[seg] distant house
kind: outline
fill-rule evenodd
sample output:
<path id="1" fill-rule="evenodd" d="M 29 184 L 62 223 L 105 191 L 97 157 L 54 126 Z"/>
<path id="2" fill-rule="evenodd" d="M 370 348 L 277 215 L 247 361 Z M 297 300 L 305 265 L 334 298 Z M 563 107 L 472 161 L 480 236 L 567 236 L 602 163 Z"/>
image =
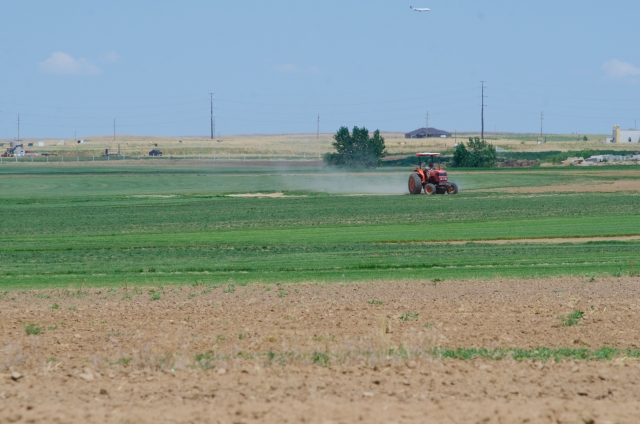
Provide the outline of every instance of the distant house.
<path id="1" fill-rule="evenodd" d="M 411 132 L 405 134 L 405 138 L 425 138 L 429 137 L 430 138 L 434 137 L 439 138 L 450 138 L 452 134 L 448 132 L 434 128 L 429 127 L 427 134 L 427 129 L 421 128 Z"/>

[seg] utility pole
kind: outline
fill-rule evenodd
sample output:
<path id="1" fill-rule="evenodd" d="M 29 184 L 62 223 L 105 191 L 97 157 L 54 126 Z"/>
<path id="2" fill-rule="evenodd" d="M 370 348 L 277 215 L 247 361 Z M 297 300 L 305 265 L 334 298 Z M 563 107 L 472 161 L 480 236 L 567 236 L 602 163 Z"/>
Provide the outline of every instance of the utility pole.
<path id="1" fill-rule="evenodd" d="M 113 124 L 114 131 L 113 136 L 113 141 L 115 141 L 116 137 L 116 119 L 114 119 Z"/>
<path id="2" fill-rule="evenodd" d="M 211 138 L 213 141 L 215 134 L 215 122 L 213 114 L 213 97 L 214 93 L 209 93 L 210 95 L 210 105 L 211 125 Z"/>
<path id="3" fill-rule="evenodd" d="M 544 112 L 541 112 L 541 128 L 540 133 L 541 141 L 543 138 L 543 126 L 544 116 Z"/>
<path id="4" fill-rule="evenodd" d="M 17 132 L 18 136 L 17 140 L 20 140 L 20 116 L 18 113 L 17 124 Z"/>
<path id="5" fill-rule="evenodd" d="M 426 115 L 426 125 L 425 138 L 428 138 L 428 130 L 429 112 L 427 112 Z"/>
<path id="6" fill-rule="evenodd" d="M 320 116 L 318 113 L 317 122 L 317 141 L 319 138 L 320 121 Z"/>
<path id="7" fill-rule="evenodd" d="M 485 97 L 484 92 L 484 81 L 481 81 L 482 85 L 482 100 L 481 119 L 481 137 L 484 141 L 484 109 L 485 105 L 484 101 Z"/>

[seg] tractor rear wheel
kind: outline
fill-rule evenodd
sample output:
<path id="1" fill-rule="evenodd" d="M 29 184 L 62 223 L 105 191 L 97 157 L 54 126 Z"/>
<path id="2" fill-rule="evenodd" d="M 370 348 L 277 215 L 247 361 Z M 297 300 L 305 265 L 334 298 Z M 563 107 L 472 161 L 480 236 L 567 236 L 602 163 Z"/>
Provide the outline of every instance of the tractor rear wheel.
<path id="1" fill-rule="evenodd" d="M 422 191 L 422 180 L 419 174 L 415 173 L 414 173 L 412 174 L 411 174 L 409 179 L 408 186 L 410 194 L 416 195 L 421 193 Z"/>
<path id="2" fill-rule="evenodd" d="M 449 188 L 448 186 L 447 193 L 450 194 L 457 194 L 459 190 L 458 191 L 458 187 L 456 183 L 450 183 Z"/>
<path id="3" fill-rule="evenodd" d="M 434 195 L 436 192 L 436 186 L 433 184 L 426 184 L 424 188 L 424 191 L 426 195 Z"/>

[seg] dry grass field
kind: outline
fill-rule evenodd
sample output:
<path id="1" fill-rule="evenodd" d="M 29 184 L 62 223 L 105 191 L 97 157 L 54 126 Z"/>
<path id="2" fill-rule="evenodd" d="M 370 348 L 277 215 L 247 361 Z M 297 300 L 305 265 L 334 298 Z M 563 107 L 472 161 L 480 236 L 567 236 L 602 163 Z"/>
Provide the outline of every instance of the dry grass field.
<path id="1" fill-rule="evenodd" d="M 112 136 L 82 137 L 90 141 L 79 145 L 71 139 L 62 140 L 54 139 L 24 139 L 25 143 L 35 143 L 29 150 L 67 155 L 102 154 L 106 148 L 113 152 L 120 151 L 127 155 L 146 155 L 152 149 L 160 149 L 165 154 L 179 155 L 232 156 L 248 155 L 263 159 L 272 158 L 274 154 L 281 157 L 314 158 L 332 150 L 332 134 L 323 133 L 317 139 L 315 134 L 269 135 L 241 135 L 216 137 L 215 141 L 207 137 L 162 137 L 118 135 L 114 141 Z M 538 137 L 534 134 L 486 134 L 486 139 L 495 145 L 514 151 L 534 151 L 598 149 L 628 149 L 629 146 L 604 145 L 605 135 L 588 135 L 589 142 L 578 140 L 578 136 L 565 135 L 549 137 L 547 144 L 538 144 Z M 442 151 L 453 148 L 456 141 L 466 141 L 468 137 L 480 134 L 459 133 L 456 138 L 446 139 L 405 139 L 403 133 L 382 133 L 390 155 L 406 155 L 425 150 Z M 44 142 L 45 147 L 38 147 L 38 142 Z"/>

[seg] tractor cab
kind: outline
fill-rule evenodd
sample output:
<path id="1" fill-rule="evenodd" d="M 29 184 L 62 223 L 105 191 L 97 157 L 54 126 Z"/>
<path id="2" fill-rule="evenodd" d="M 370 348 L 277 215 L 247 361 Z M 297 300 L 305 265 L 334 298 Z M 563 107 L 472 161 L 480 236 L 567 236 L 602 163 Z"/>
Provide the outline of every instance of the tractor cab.
<path id="1" fill-rule="evenodd" d="M 419 165 L 410 176 L 409 183 L 409 190 L 411 194 L 420 194 L 424 190 L 425 194 L 456 194 L 458 190 L 457 184 L 448 182 L 448 176 L 446 171 L 442 169 L 441 158 L 441 153 L 418 153 Z M 423 158 L 425 158 L 424 163 L 423 169 Z"/>

